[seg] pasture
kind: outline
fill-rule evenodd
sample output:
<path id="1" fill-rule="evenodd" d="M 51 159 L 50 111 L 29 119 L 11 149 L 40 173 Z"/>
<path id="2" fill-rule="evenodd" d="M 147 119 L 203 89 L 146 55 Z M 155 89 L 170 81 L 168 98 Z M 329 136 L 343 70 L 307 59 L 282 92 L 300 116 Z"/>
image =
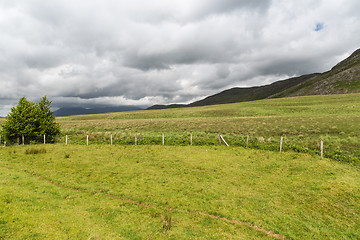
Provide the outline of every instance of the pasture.
<path id="1" fill-rule="evenodd" d="M 276 99 L 203 107 L 63 117 L 57 118 L 62 131 L 55 144 L 17 145 L 0 148 L 0 239 L 360 239 L 360 203 L 360 94 L 317 96 Z M 325 143 L 325 159 L 318 156 L 319 140 Z M 217 138 L 220 131 L 231 146 L 220 145 Z M 284 152 L 279 153 L 278 146 L 281 135 L 285 139 Z M 250 136 L 249 148 L 244 147 L 246 136 Z M 165 146 L 161 144 L 161 134 L 166 135 Z M 194 138 L 194 145 L 190 147 L 190 133 Z M 90 135 L 90 145 L 86 145 L 86 135 Z M 69 135 L 69 144 L 65 145 L 65 135 Z M 114 144 L 110 145 L 110 135 L 114 135 Z M 134 136 L 138 137 L 138 145 L 134 145 Z M 258 141 L 259 137 L 266 139 L 263 144 Z"/>
<path id="2" fill-rule="evenodd" d="M 122 146 L 99 145 L 85 146 L 78 145 L 66 146 L 57 144 L 41 146 L 17 146 L 0 149 L 0 239 L 7 239 L 224 239 L 358 239 L 360 235 L 358 224 L 360 220 L 360 173 L 358 168 L 330 160 L 292 152 L 282 153 L 223 146 Z"/>
<path id="3" fill-rule="evenodd" d="M 218 144 L 217 137 L 220 131 L 231 145 L 244 146 L 248 134 L 254 142 L 260 137 L 267 139 L 272 138 L 272 146 L 260 146 L 254 143 L 255 148 L 278 150 L 281 135 L 285 140 L 284 148 L 302 152 L 319 152 L 319 144 L 322 139 L 325 145 L 325 156 L 345 162 L 360 163 L 360 94 L 315 96 L 273 99 L 249 102 L 190 108 L 145 111 L 64 117 L 56 119 L 61 125 L 63 135 L 57 142 L 65 143 L 65 135 L 69 135 L 73 142 L 79 144 L 85 144 L 86 135 L 90 135 L 92 142 L 101 143 L 109 143 L 111 133 L 119 144 L 134 144 L 134 136 L 139 135 L 143 140 L 144 144 L 161 143 L 161 134 L 164 133 L 168 139 L 167 143 L 171 145 L 188 145 L 191 132 L 197 145 L 211 145 Z"/>

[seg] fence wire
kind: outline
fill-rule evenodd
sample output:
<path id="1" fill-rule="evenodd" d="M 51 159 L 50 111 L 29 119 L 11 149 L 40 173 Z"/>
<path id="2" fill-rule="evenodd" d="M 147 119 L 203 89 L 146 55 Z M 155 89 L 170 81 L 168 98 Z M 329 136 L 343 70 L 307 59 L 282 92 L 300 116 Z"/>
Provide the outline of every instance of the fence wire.
<path id="1" fill-rule="evenodd" d="M 98 144 L 129 145 L 155 145 L 184 146 L 190 145 L 197 146 L 213 146 L 221 144 L 225 144 L 221 141 L 218 133 L 170 133 L 146 132 L 148 133 L 94 132 L 90 133 L 84 132 L 63 134 L 54 138 L 46 136 L 28 136 L 20 137 L 18 141 L 14 145 L 29 144 L 48 144 L 46 143 L 85 145 Z M 331 158 L 340 161 L 351 163 L 360 164 L 360 155 L 359 144 L 356 138 L 334 139 L 329 138 L 317 139 L 306 137 L 283 136 L 282 152 L 290 151 L 315 155 L 321 155 L 320 142 L 322 139 L 324 143 L 324 157 Z M 223 137 L 230 146 L 234 146 L 273 151 L 280 151 L 280 142 L 281 136 L 245 136 L 222 134 Z M 4 145 L 4 138 L 0 137 L 0 145 Z"/>

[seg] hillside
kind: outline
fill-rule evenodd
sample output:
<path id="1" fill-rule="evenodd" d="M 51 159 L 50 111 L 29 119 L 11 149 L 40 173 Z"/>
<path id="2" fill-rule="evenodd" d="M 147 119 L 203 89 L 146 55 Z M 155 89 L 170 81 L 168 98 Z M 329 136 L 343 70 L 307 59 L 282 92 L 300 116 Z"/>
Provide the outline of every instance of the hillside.
<path id="1" fill-rule="evenodd" d="M 349 57 L 339 63 L 329 71 L 320 74 L 316 73 L 305 75 L 275 82 L 269 85 L 246 88 L 233 88 L 205 98 L 205 99 L 186 105 L 156 105 L 147 109 L 161 109 L 177 107 L 187 107 L 211 105 L 230 103 L 251 101 L 270 98 L 274 98 L 298 96 L 319 95 L 344 94 L 349 93 L 356 93 L 360 92 L 360 49 L 358 49 Z"/>
<path id="2" fill-rule="evenodd" d="M 330 71 L 326 72 L 306 81 L 295 86 L 273 95 L 272 97 L 284 97 L 295 96 L 318 95 L 341 94 L 351 93 L 355 93 L 360 92 L 360 49 L 358 49 L 349 57 L 339 63 L 333 67 Z"/>
<path id="3" fill-rule="evenodd" d="M 69 135 L 70 144 L 84 144 L 88 134 L 91 143 L 110 143 L 110 137 L 112 133 L 114 144 L 135 144 L 135 135 L 139 145 L 156 144 L 162 144 L 161 134 L 165 134 L 165 145 L 189 145 L 190 133 L 192 133 L 194 145 L 219 145 L 218 136 L 219 132 L 223 135 L 228 143 L 232 146 L 246 146 L 246 135 L 250 136 L 250 147 L 278 151 L 280 136 L 286 137 L 285 149 L 306 152 L 319 150 L 319 141 L 323 140 L 326 147 L 326 156 L 341 161 L 360 163 L 359 135 L 360 129 L 360 93 L 356 94 L 345 94 L 269 99 L 238 103 L 171 109 L 104 114 L 62 117 L 56 119 L 61 124 L 62 134 L 57 141 L 65 143 L 65 135 Z M 260 146 L 257 140 L 260 136 L 270 140 Z"/>
<path id="4" fill-rule="evenodd" d="M 79 107 L 64 107 L 54 111 L 54 115 L 57 116 L 66 116 L 77 115 L 94 114 L 98 114 L 112 112 L 121 112 L 132 111 L 143 110 L 143 109 L 138 107 L 132 106 L 118 106 L 116 107 L 112 107 L 92 108 L 88 108 L 90 109 Z"/>
<path id="5" fill-rule="evenodd" d="M 233 88 L 214 95 L 208 97 L 202 100 L 190 104 L 187 106 L 200 106 L 220 104 L 241 102 L 259 100 L 269 98 L 270 96 L 290 88 L 304 82 L 319 75 L 315 73 L 315 74 L 304 75 L 299 77 L 296 77 L 276 82 L 269 85 L 247 88 Z"/>

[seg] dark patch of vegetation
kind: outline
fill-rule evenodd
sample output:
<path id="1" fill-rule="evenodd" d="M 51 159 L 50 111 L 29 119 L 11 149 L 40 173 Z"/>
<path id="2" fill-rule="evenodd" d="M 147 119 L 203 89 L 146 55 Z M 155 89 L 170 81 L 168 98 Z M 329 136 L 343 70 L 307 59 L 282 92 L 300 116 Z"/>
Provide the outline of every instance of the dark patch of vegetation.
<path id="1" fill-rule="evenodd" d="M 44 148 L 28 148 L 30 149 L 26 149 L 25 154 L 42 154 L 46 153 L 46 149 Z"/>

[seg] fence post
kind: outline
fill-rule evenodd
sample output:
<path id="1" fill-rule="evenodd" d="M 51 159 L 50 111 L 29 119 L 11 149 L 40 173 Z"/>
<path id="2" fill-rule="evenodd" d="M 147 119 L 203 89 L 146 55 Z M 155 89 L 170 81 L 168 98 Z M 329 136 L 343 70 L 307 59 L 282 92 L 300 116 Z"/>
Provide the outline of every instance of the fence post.
<path id="1" fill-rule="evenodd" d="M 68 143 L 68 135 L 66 135 L 66 146 Z"/>
<path id="2" fill-rule="evenodd" d="M 6 141 L 4 141 L 4 147 L 6 147 Z"/>
<path id="3" fill-rule="evenodd" d="M 46 135 L 44 133 L 44 144 L 46 144 Z"/>
<path id="4" fill-rule="evenodd" d="M 193 136 L 191 132 L 190 141 L 191 147 L 193 144 Z"/>
<path id="5" fill-rule="evenodd" d="M 225 143 L 228 148 L 229 146 L 227 142 L 226 142 L 222 135 L 220 135 L 221 140 Z"/>
<path id="6" fill-rule="evenodd" d="M 248 147 L 249 139 L 249 135 L 247 135 L 246 146 L 247 149 Z"/>
<path id="7" fill-rule="evenodd" d="M 323 140 L 321 140 L 320 145 L 321 154 L 321 158 L 323 158 Z"/>
<path id="8" fill-rule="evenodd" d="M 165 142 L 164 133 L 162 135 L 162 144 L 163 146 Z"/>
<path id="9" fill-rule="evenodd" d="M 22 145 L 24 145 L 24 135 L 22 135 Z"/>
<path id="10" fill-rule="evenodd" d="M 111 133 L 111 145 L 113 145 L 113 135 Z"/>
<path id="11" fill-rule="evenodd" d="M 87 144 L 88 146 L 89 137 L 87 134 Z"/>
<path id="12" fill-rule="evenodd" d="M 135 135 L 135 145 L 137 145 L 137 135 Z"/>
<path id="13" fill-rule="evenodd" d="M 280 152 L 282 152 L 283 140 L 283 136 L 281 136 L 280 143 Z"/>

